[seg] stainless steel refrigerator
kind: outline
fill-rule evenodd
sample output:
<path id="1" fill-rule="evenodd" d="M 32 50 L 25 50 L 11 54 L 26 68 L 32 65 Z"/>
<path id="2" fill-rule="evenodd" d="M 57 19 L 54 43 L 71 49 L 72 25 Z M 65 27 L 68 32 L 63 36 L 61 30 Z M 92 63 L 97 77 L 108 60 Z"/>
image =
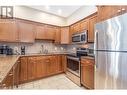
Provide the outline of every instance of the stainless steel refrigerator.
<path id="1" fill-rule="evenodd" d="M 122 15 L 121 15 L 107 20 L 96 24 L 95 27 L 95 42 L 94 46 L 95 54 L 95 65 L 96 63 L 95 70 L 95 82 L 94 80 L 95 85 L 95 89 L 127 89 L 127 13 Z"/>

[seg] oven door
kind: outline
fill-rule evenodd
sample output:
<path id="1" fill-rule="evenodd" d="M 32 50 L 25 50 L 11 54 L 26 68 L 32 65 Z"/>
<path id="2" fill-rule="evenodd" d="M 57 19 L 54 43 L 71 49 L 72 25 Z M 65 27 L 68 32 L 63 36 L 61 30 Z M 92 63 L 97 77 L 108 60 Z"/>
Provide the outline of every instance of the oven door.
<path id="1" fill-rule="evenodd" d="M 80 62 L 79 58 L 70 56 L 67 56 L 67 71 L 68 71 L 79 77 L 80 77 Z"/>

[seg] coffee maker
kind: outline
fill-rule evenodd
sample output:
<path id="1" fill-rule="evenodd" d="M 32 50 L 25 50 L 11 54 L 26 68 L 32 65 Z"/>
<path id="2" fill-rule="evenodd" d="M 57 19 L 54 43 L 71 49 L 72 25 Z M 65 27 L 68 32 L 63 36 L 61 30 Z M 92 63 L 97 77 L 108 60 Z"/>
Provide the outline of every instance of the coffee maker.
<path id="1" fill-rule="evenodd" d="M 21 55 L 25 55 L 25 46 L 21 46 Z"/>
<path id="2" fill-rule="evenodd" d="M 0 54 L 11 55 L 13 55 L 13 49 L 6 45 L 2 45 L 1 47 L 0 45 Z"/>

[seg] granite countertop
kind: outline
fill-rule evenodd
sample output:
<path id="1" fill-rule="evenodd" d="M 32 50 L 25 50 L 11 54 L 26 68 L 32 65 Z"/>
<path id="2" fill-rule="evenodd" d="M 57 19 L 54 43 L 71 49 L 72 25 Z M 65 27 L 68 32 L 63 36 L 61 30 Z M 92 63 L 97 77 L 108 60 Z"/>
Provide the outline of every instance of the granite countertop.
<path id="1" fill-rule="evenodd" d="M 41 56 L 45 55 L 43 56 L 54 55 L 64 55 L 65 53 L 65 55 L 69 53 L 65 52 L 61 53 L 57 52 L 52 52 L 48 53 L 31 53 L 23 55 L 19 55 L 22 56 L 40 56 L 43 55 Z"/>
<path id="2" fill-rule="evenodd" d="M 8 56 L 4 55 L 0 55 L 0 84 L 6 76 L 12 68 L 16 62 L 19 58 L 21 56 L 16 55 L 12 55 Z"/>
<path id="3" fill-rule="evenodd" d="M 95 59 L 95 57 L 93 56 L 82 56 L 81 59 L 83 58 L 87 59 L 85 58 L 90 59 Z"/>
<path id="4" fill-rule="evenodd" d="M 15 64 L 18 59 L 23 56 L 38 56 L 42 55 L 46 56 L 47 55 L 52 55 L 65 54 L 69 54 L 67 53 L 59 53 L 53 52 L 51 53 L 44 54 L 38 53 L 32 53 L 24 55 L 0 55 L 0 84 L 2 82 L 12 68 Z"/>

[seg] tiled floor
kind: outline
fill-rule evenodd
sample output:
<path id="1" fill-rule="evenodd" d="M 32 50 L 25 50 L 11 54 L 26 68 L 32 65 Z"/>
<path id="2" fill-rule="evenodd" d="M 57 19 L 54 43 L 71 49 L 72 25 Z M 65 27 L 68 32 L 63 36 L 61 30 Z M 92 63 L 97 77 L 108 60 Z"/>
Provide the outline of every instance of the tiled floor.
<path id="1" fill-rule="evenodd" d="M 84 90 L 85 88 L 84 87 L 80 87 L 75 84 L 64 75 L 66 74 L 62 74 L 54 76 L 53 76 L 39 80 L 27 83 L 21 85 L 20 84 L 18 88 L 14 88 L 17 89 L 46 89 L 44 90 L 49 89 L 60 89 L 63 90 L 61 89 L 66 90 L 70 89 L 74 90 L 72 89 L 76 90 L 74 89 Z"/>

